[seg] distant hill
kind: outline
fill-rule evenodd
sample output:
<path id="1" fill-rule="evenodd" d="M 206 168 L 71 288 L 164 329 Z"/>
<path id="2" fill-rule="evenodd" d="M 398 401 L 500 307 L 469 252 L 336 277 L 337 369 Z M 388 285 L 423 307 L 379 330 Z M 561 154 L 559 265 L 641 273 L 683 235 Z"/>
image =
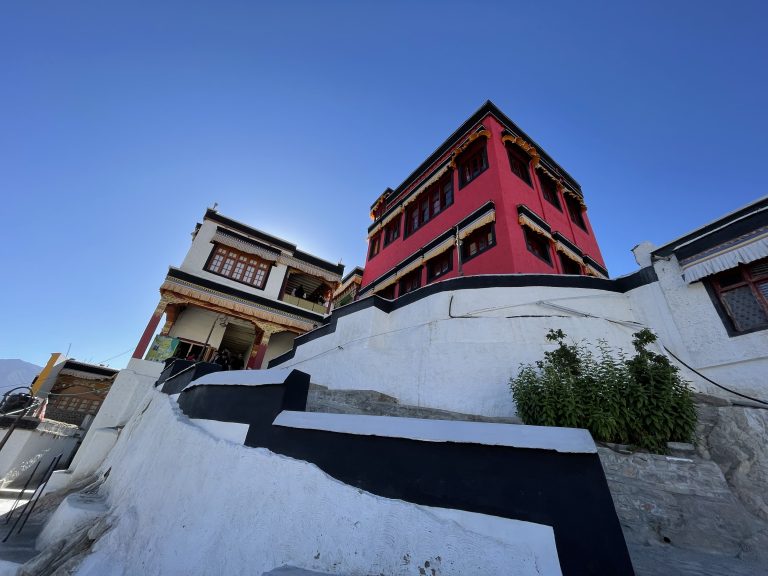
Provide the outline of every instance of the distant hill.
<path id="1" fill-rule="evenodd" d="M 42 368 L 36 365 L 17 359 L 0 359 L 0 393 L 18 386 L 29 386 L 36 375 L 40 373 Z"/>

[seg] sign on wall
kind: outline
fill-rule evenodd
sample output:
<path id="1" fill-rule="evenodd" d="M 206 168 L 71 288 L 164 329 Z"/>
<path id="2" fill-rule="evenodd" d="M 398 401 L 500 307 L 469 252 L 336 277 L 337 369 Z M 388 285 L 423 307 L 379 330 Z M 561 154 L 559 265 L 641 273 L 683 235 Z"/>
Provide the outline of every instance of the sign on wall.
<path id="1" fill-rule="evenodd" d="M 145 357 L 146 360 L 162 362 L 174 355 L 180 339 L 162 335 L 156 335 L 152 344 Z"/>

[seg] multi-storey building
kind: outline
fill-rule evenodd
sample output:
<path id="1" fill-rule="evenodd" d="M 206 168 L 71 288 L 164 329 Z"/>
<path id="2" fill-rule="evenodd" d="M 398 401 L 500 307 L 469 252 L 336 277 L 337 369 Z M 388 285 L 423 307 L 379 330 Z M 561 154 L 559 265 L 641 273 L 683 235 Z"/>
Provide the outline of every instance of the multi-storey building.
<path id="1" fill-rule="evenodd" d="M 132 357 L 142 359 L 164 313 L 166 318 L 164 326 L 147 353 L 146 359 L 160 361 L 173 357 L 210 361 L 217 351 L 227 349 L 236 367 L 260 368 L 264 362 L 290 349 L 295 337 L 314 328 L 329 311 L 333 292 L 339 285 L 344 268 L 342 264 L 334 264 L 299 250 L 291 243 L 219 214 L 216 210 L 208 209 L 193 233 L 192 245 L 180 267 L 171 267 L 160 289 L 161 298 Z"/>
<path id="2" fill-rule="evenodd" d="M 607 277 L 602 257 L 589 220 L 579 184 L 529 137 L 489 100 L 457 130 L 395 190 L 387 189 L 371 207 L 372 223 L 368 231 L 368 250 L 360 297 L 375 293 L 386 298 L 394 298 L 437 280 L 458 276 L 515 273 L 573 274 Z"/>

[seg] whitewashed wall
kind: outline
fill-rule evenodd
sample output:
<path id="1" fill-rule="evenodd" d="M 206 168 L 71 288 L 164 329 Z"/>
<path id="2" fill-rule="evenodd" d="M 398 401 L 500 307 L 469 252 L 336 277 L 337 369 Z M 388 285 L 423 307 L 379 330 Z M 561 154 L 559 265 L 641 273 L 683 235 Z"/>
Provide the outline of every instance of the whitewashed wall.
<path id="1" fill-rule="evenodd" d="M 202 343 L 206 341 L 210 331 L 210 337 L 208 340 L 208 345 L 218 349 L 223 337 L 226 327 L 216 320 L 219 314 L 213 311 L 191 306 L 187 306 L 179 315 L 168 335 L 196 341 Z"/>
<path id="2" fill-rule="evenodd" d="M 87 476 L 95 471 L 110 451 L 118 437 L 118 429 L 126 424 L 136 410 L 140 401 L 153 387 L 164 367 L 163 363 L 132 358 L 126 368 L 119 372 L 106 397 L 68 469 L 55 472 L 48 484 L 46 492 L 52 492 L 65 487 L 72 482 Z"/>
<path id="3" fill-rule="evenodd" d="M 261 289 L 251 286 L 205 271 L 204 268 L 211 253 L 213 245 L 211 241 L 216 232 L 217 224 L 210 221 L 204 221 L 195 238 L 180 268 L 184 271 L 236 289 L 274 299 L 278 298 L 287 269 L 286 265 L 278 264 L 272 267 L 265 288 Z"/>
<path id="4" fill-rule="evenodd" d="M 0 454 L 0 485 L 22 487 L 24 483 L 31 475 L 37 462 L 42 461 L 35 474 L 35 478 L 40 478 L 52 459 L 61 454 L 61 462 L 66 463 L 76 447 L 79 436 L 77 427 L 55 422 L 42 422 L 36 430 L 17 429 L 13 432 Z M 3 428 L 0 433 L 5 434 L 7 430 Z"/>
<path id="5" fill-rule="evenodd" d="M 504 574 L 558 576 L 561 572 L 551 527 L 479 514 L 413 505 L 406 502 L 379 497 L 335 480 L 313 465 L 261 449 L 253 449 L 216 439 L 187 420 L 167 396 L 151 392 L 103 466 L 112 470 L 103 487 L 113 524 L 75 572 L 80 576 L 101 576 L 105 574 L 259 574 L 286 564 L 312 570 L 342 574 L 414 575 L 436 573 L 445 576 L 479 574 Z M 46 533 L 56 532 L 55 526 L 47 526 Z"/>
<path id="6" fill-rule="evenodd" d="M 631 350 L 631 336 L 637 329 L 610 321 L 635 321 L 626 295 L 601 290 L 568 288 L 525 287 L 460 290 L 435 294 L 389 314 L 370 308 L 340 318 L 335 332 L 299 346 L 293 358 L 280 367 L 295 367 L 311 374 L 313 382 L 337 389 L 372 389 L 394 396 L 404 403 L 468 413 L 510 417 L 515 411 L 508 380 L 517 373 L 521 363 L 531 363 L 541 359 L 544 351 L 554 347 L 544 338 L 550 329 L 562 329 L 572 340 L 584 340 L 593 344 L 603 338 L 612 346 Z M 594 316 L 588 317 L 550 307 L 546 302 Z M 449 304 L 453 316 L 467 317 L 449 318 Z"/>
<path id="7" fill-rule="evenodd" d="M 634 290 L 628 294 L 632 306 L 637 312 L 638 319 L 650 325 L 660 336 L 665 345 L 675 354 L 698 371 L 717 382 L 740 392 L 768 399 L 768 329 L 737 336 L 729 336 L 702 282 L 685 283 L 677 260 L 673 255 L 670 260 L 657 260 L 653 264 L 660 282 Z M 713 386 L 685 371 L 699 389 L 718 394 L 724 394 Z"/>
<path id="8" fill-rule="evenodd" d="M 287 331 L 273 334 L 270 338 L 263 365 L 265 368 L 270 360 L 290 350 L 296 337 L 296 333 L 288 332 Z"/>

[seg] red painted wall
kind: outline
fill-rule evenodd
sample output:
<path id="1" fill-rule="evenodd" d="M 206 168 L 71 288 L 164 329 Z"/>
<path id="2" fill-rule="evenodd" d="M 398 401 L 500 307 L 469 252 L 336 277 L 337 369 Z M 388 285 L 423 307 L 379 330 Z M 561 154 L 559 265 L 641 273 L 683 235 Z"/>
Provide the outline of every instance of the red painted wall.
<path id="1" fill-rule="evenodd" d="M 512 172 L 504 143 L 501 139 L 504 127 L 490 114 L 480 122 L 492 134 L 486 143 L 488 168 L 463 188 L 459 188 L 458 170 L 453 171 L 454 203 L 406 238 L 404 238 L 404 214 L 401 214 L 400 236 L 367 262 L 364 271 L 361 290 L 365 289 L 368 285 L 490 200 L 494 202 L 496 209 L 496 246 L 464 263 L 463 275 L 518 273 L 563 273 L 554 246 L 551 246 L 552 266 L 527 250 L 522 226 L 518 222 L 518 205 L 523 204 L 540 216 L 550 225 L 553 233 L 558 232 L 571 241 L 583 252 L 602 265 L 603 260 L 586 212 L 583 213 L 587 231 L 572 223 L 561 193 L 561 211 L 544 199 L 537 176 L 538 171 L 531 170 L 533 187 L 529 186 Z M 379 212 L 377 217 L 420 185 L 422 178 L 391 199 Z M 452 148 L 425 171 L 425 176 L 451 156 Z M 458 267 L 454 250 L 453 269 L 439 280 L 458 276 Z M 426 271 L 422 270 L 422 287 L 426 282 Z"/>

